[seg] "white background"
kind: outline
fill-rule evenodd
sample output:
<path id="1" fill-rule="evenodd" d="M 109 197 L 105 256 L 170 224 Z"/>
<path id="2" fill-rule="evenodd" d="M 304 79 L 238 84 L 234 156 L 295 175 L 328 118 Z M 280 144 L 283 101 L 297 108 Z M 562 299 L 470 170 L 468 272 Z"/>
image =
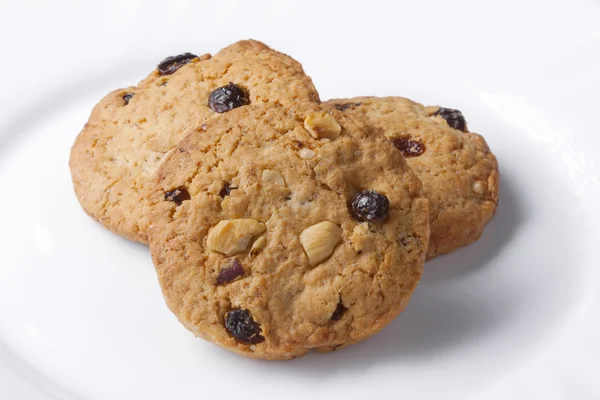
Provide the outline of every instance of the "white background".
<path id="1" fill-rule="evenodd" d="M 235 1 L 88 1 L 3 1 L 0 7 L 0 30 L 2 86 L 0 100 L 0 399 L 173 399 L 214 396 L 225 398 L 352 398 L 378 397 L 488 399 L 600 399 L 600 289 L 600 168 L 597 161 L 600 148 L 597 119 L 600 102 L 600 1 L 475 1 Z M 378 336 L 348 349 L 325 355 L 312 354 L 290 362 L 265 362 L 243 359 L 192 337 L 165 308 L 146 248 L 109 234 L 83 214 L 72 192 L 67 164 L 69 148 L 94 104 L 108 91 L 138 82 L 164 57 L 184 52 L 210 53 L 245 37 L 259 39 L 301 61 L 324 99 L 360 95 L 403 95 L 424 103 L 462 109 L 472 130 L 482 133 L 499 159 L 502 177 L 499 211 L 478 243 L 428 263 L 422 282 L 407 310 Z"/>

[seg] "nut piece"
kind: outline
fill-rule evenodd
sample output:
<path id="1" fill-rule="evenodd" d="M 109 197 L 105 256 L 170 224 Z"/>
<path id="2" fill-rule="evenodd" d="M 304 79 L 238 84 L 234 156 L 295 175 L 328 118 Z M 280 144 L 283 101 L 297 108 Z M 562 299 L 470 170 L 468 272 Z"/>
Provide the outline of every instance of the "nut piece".
<path id="1" fill-rule="evenodd" d="M 285 182 L 283 177 L 279 172 L 272 170 L 267 169 L 262 171 L 262 180 L 264 181 L 268 181 L 276 183 L 282 186 L 285 186 Z"/>
<path id="2" fill-rule="evenodd" d="M 306 148 L 304 148 L 299 151 L 299 156 L 303 159 L 309 159 L 313 158 L 316 154 L 313 150 Z"/>
<path id="3" fill-rule="evenodd" d="M 265 247 L 266 243 L 266 238 L 265 236 L 261 236 L 254 242 L 251 248 L 250 253 L 250 257 L 254 257 Z"/>
<path id="4" fill-rule="evenodd" d="M 306 116 L 304 122 L 304 127 L 314 139 L 328 139 L 332 140 L 338 137 L 341 132 L 341 127 L 332 115 L 324 112 L 314 112 Z"/>
<path id="5" fill-rule="evenodd" d="M 484 181 L 476 181 L 475 183 L 474 181 L 472 188 L 473 192 L 474 192 L 478 194 L 484 194 L 487 188 L 487 183 Z"/>
<path id="6" fill-rule="evenodd" d="M 221 221 L 209 231 L 206 244 L 209 249 L 215 251 L 222 253 L 228 256 L 232 256 L 241 253 L 245 251 L 252 238 L 262 234 L 266 229 L 265 225 L 253 219 L 234 219 L 232 220 L 225 220 Z"/>
<path id="7" fill-rule="evenodd" d="M 339 226 L 329 221 L 323 221 L 307 228 L 300 234 L 299 239 L 308 257 L 309 264 L 312 268 L 329 257 L 341 240 L 342 230 Z"/>

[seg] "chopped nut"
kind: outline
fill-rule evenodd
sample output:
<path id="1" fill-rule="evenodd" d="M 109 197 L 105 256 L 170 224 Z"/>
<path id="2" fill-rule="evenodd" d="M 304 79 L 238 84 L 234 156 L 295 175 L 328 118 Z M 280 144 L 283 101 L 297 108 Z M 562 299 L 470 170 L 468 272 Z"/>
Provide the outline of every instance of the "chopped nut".
<path id="1" fill-rule="evenodd" d="M 267 169 L 262 171 L 262 180 L 264 181 L 268 181 L 276 183 L 282 186 L 285 186 L 285 182 L 283 177 L 279 172 L 272 170 Z"/>
<path id="2" fill-rule="evenodd" d="M 316 154 L 313 150 L 306 148 L 304 148 L 299 151 L 299 156 L 303 159 L 309 159 L 313 158 Z"/>
<path id="3" fill-rule="evenodd" d="M 265 247 L 266 243 L 266 238 L 265 236 L 261 236 L 254 242 L 251 248 L 250 254 L 250 258 L 255 256 Z"/>
<path id="4" fill-rule="evenodd" d="M 341 240 L 342 230 L 339 226 L 329 221 L 323 221 L 307 228 L 300 234 L 299 239 L 308 257 L 309 264 L 312 268 L 329 257 Z"/>
<path id="5" fill-rule="evenodd" d="M 487 186 L 486 182 L 482 181 L 476 181 L 475 183 L 474 181 L 472 188 L 473 192 L 477 193 L 478 194 L 484 194 L 487 188 Z"/>
<path id="6" fill-rule="evenodd" d="M 266 229 L 264 224 L 253 219 L 234 219 L 232 220 L 225 220 L 221 221 L 209 231 L 206 244 L 209 249 L 215 251 L 222 253 L 228 256 L 232 256 L 241 253 L 245 251 L 252 238 L 263 233 Z"/>
<path id="7" fill-rule="evenodd" d="M 328 139 L 332 140 L 337 138 L 341 132 L 341 127 L 332 115 L 324 112 L 316 112 L 309 114 L 305 117 L 304 126 L 305 128 L 312 137 L 316 139 Z"/>

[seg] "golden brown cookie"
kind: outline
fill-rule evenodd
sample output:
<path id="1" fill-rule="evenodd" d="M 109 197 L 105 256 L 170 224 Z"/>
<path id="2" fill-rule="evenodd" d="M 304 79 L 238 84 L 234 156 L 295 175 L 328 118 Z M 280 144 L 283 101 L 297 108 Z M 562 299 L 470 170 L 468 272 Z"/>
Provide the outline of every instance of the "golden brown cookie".
<path id="1" fill-rule="evenodd" d="M 424 191 L 429 201 L 431 233 L 427 258 L 431 258 L 454 250 L 477 240 L 495 212 L 498 200 L 499 184 L 499 174 L 497 161 L 482 136 L 467 131 L 465 119 L 459 111 L 437 107 L 425 107 L 408 99 L 399 97 L 358 97 L 351 99 L 334 99 L 323 104 L 326 108 L 338 110 L 370 126 L 373 130 L 389 139 L 404 155 L 408 164 L 423 184 Z"/>
<path id="2" fill-rule="evenodd" d="M 71 174 L 76 194 L 83 208 L 90 216 L 115 233 L 136 241 L 146 242 L 149 183 L 165 155 L 183 139 L 190 129 L 196 128 L 209 119 L 236 107 L 271 102 L 288 105 L 303 101 L 318 102 L 318 94 L 311 81 L 297 61 L 256 41 L 248 40 L 238 42 L 222 50 L 213 57 L 207 54 L 199 57 L 188 53 L 166 59 L 145 79 L 138 86 L 116 90 L 106 96 L 94 109 L 87 123 L 73 145 L 70 161 Z"/>
<path id="3" fill-rule="evenodd" d="M 337 109 L 325 114 L 315 106 L 288 108 L 276 106 L 251 106 L 237 109 L 212 120 L 188 136 L 166 157 L 157 174 L 156 191 L 152 197 L 154 214 L 149 232 L 150 248 L 167 305 L 183 324 L 196 335 L 242 355 L 266 359 L 288 359 L 304 354 L 312 348 L 327 352 L 362 340 L 379 331 L 403 310 L 420 278 L 429 236 L 428 207 L 418 179 L 409 169 L 402 156 L 387 139 L 357 125 Z"/>

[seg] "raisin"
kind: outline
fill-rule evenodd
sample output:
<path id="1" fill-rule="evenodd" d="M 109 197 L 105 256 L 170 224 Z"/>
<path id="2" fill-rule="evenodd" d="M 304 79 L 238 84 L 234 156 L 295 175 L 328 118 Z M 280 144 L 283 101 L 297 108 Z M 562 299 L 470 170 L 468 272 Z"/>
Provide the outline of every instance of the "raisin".
<path id="1" fill-rule="evenodd" d="M 164 198 L 167 201 L 171 201 L 177 204 L 177 205 L 181 205 L 183 201 L 190 200 L 191 198 L 190 194 L 189 193 L 186 188 L 182 187 L 166 192 Z"/>
<path id="2" fill-rule="evenodd" d="M 241 264 L 237 258 L 233 258 L 232 260 L 228 260 L 225 267 L 221 270 L 219 275 L 217 279 L 217 284 L 221 285 L 232 281 L 238 277 L 244 275 L 244 271 Z"/>
<path id="3" fill-rule="evenodd" d="M 381 194 L 374 190 L 364 190 L 354 196 L 351 205 L 352 211 L 359 220 L 371 222 L 385 219 L 389 210 L 389 200 L 385 195 Z"/>
<path id="4" fill-rule="evenodd" d="M 363 103 L 359 102 L 356 102 L 358 103 L 349 103 L 339 104 L 335 104 L 334 107 L 335 108 L 340 111 L 344 111 L 352 107 L 357 107 L 361 105 Z"/>
<path id="5" fill-rule="evenodd" d="M 219 193 L 219 196 L 223 198 L 230 195 L 232 190 L 238 189 L 236 188 L 238 187 L 233 187 L 226 183 L 223 186 Z"/>
<path id="6" fill-rule="evenodd" d="M 225 315 L 225 329 L 238 341 L 245 344 L 257 344 L 262 342 L 266 339 L 261 334 L 261 328 L 254 320 L 248 310 L 238 308 L 230 311 Z"/>
<path id="7" fill-rule="evenodd" d="M 242 88 L 230 82 L 228 85 L 216 89 L 210 93 L 208 100 L 208 105 L 214 112 L 221 113 L 227 112 L 235 108 L 249 104 L 250 102 L 246 93 Z"/>
<path id="8" fill-rule="evenodd" d="M 347 310 L 347 308 L 342 304 L 341 299 L 331 317 L 331 320 L 337 321 L 341 319 L 344 314 Z"/>
<path id="9" fill-rule="evenodd" d="M 463 115 L 459 110 L 440 107 L 434 115 L 438 115 L 445 119 L 450 127 L 461 131 L 466 132 L 466 123 L 465 119 Z"/>
<path id="10" fill-rule="evenodd" d="M 400 137 L 392 140 L 393 145 L 402 153 L 404 157 L 416 157 L 421 155 L 425 150 L 425 145 L 421 142 L 417 140 L 414 140 L 409 137 Z"/>
<path id="11" fill-rule="evenodd" d="M 199 57 L 198 56 L 190 53 L 184 53 L 179 55 L 166 58 L 158 64 L 158 71 L 160 76 L 169 75 L 174 73 L 183 66 L 188 63 L 192 60 Z"/>
<path id="12" fill-rule="evenodd" d="M 127 93 L 123 95 L 122 97 L 123 101 L 124 99 L 125 105 L 128 105 L 130 101 L 134 96 L 134 94 L 132 93 Z"/>

